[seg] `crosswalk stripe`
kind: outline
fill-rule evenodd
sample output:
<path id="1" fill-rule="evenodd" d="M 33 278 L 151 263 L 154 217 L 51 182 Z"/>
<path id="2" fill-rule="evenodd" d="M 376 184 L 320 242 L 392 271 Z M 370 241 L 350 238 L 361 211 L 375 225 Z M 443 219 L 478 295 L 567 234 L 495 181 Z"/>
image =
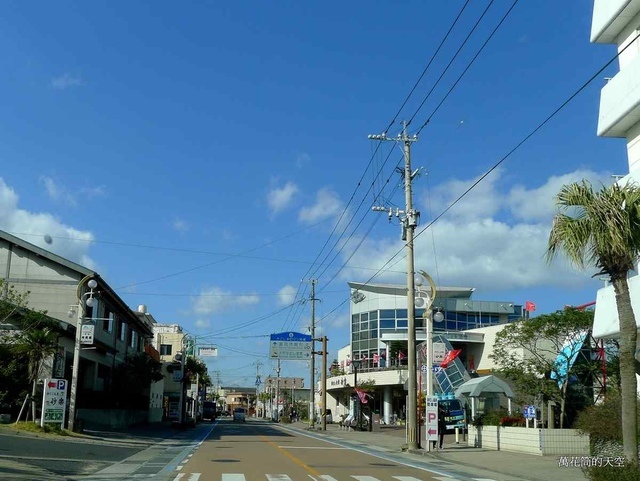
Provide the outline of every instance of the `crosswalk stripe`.
<path id="1" fill-rule="evenodd" d="M 223 473 L 222 476 L 222 481 L 245 481 L 245 478 L 244 474 L 236 473 Z"/>
<path id="2" fill-rule="evenodd" d="M 337 481 L 334 477 L 327 475 L 320 475 L 318 478 L 324 481 Z"/>
<path id="3" fill-rule="evenodd" d="M 200 477 L 203 473 L 190 473 L 189 475 L 181 473 L 176 475 L 173 481 L 199 481 Z M 220 481 L 246 481 L 245 475 L 241 473 L 223 473 Z M 291 481 L 290 476 L 283 474 L 265 474 L 267 481 Z M 357 481 L 381 481 L 375 476 L 353 475 L 349 476 Z M 309 477 L 315 481 L 337 481 L 337 479 L 329 475 L 321 475 Z M 390 476 L 397 481 L 420 481 L 420 479 L 410 476 Z M 446 476 L 435 476 L 431 478 L 438 481 L 458 481 L 458 478 Z M 488 478 L 470 478 L 474 481 L 496 481 L 496 480 Z"/>

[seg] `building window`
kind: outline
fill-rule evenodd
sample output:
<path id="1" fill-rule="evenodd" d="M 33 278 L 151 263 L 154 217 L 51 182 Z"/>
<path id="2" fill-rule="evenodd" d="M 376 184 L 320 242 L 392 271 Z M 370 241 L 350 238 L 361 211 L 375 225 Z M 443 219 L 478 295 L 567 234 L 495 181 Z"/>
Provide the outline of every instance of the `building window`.
<path id="1" fill-rule="evenodd" d="M 160 347 L 160 355 L 172 355 L 172 345 L 170 344 L 161 344 Z"/>
<path id="2" fill-rule="evenodd" d="M 135 330 L 131 329 L 129 331 L 129 347 L 134 348 L 136 347 L 137 333 Z"/>
<path id="3" fill-rule="evenodd" d="M 118 338 L 121 342 L 126 340 L 126 324 L 124 321 L 120 320 L 118 322 Z"/>
<path id="4" fill-rule="evenodd" d="M 380 310 L 380 318 L 383 319 L 394 319 L 396 318 L 395 314 L 395 310 L 391 309 L 386 309 L 384 310 Z"/>
<path id="5" fill-rule="evenodd" d="M 102 329 L 105 331 L 109 333 L 113 332 L 114 314 L 107 309 L 109 308 L 105 308 L 105 319 L 102 320 Z"/>

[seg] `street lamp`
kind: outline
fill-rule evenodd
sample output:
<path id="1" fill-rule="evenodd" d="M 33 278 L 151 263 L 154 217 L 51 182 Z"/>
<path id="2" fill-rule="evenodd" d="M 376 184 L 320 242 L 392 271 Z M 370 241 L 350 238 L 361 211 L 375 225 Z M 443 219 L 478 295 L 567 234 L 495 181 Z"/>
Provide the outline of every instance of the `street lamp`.
<path id="1" fill-rule="evenodd" d="M 360 396 L 357 389 L 357 378 L 358 368 L 362 360 L 354 358 L 351 362 L 354 370 L 354 388 L 356 392 L 356 430 L 362 429 L 361 418 L 361 405 Z"/>
<path id="2" fill-rule="evenodd" d="M 427 368 L 426 373 L 426 377 L 427 389 L 426 396 L 429 397 L 433 396 L 433 373 L 432 369 L 433 363 L 433 321 L 442 322 L 445 316 L 439 311 L 432 315 L 431 311 L 431 307 L 436 297 L 437 288 L 435 283 L 431 277 L 424 271 L 417 271 L 420 275 L 415 277 L 415 285 L 418 286 L 417 292 L 425 296 L 420 295 L 415 298 L 415 305 L 420 308 L 424 308 L 424 312 L 423 316 L 426 326 L 427 357 L 426 364 Z M 420 288 L 423 284 L 423 279 L 427 280 L 430 288 L 430 292 L 425 292 Z M 427 449 L 431 450 L 431 443 L 427 443 Z"/>
<path id="3" fill-rule="evenodd" d="M 74 431 L 75 425 L 76 409 L 77 393 L 79 370 L 81 342 L 82 327 L 85 314 L 85 306 L 92 307 L 94 304 L 94 290 L 97 286 L 97 282 L 91 275 L 87 275 L 79 283 L 77 289 L 77 296 L 78 304 L 72 307 L 69 312 L 70 318 L 74 315 L 73 307 L 77 308 L 76 332 L 75 339 L 70 398 L 69 407 L 69 420 L 68 427 L 70 431 Z M 82 294 L 81 292 L 85 281 L 90 290 L 89 292 Z"/>

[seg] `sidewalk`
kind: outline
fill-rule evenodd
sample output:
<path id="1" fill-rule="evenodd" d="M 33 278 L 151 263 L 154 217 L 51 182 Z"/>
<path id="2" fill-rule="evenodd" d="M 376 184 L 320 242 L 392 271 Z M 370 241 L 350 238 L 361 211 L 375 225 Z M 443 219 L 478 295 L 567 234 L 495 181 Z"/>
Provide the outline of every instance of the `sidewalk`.
<path id="1" fill-rule="evenodd" d="M 587 479 L 579 467 L 561 467 L 559 456 L 539 456 L 510 452 L 489 450 L 467 446 L 461 434 L 459 438 L 459 444 L 455 444 L 455 435 L 446 435 L 444 449 L 430 452 L 423 449 L 409 451 L 409 454 L 424 457 L 425 462 L 429 460 L 444 461 L 469 468 L 476 468 L 503 475 L 515 477 L 533 481 L 555 481 L 560 479 L 564 481 L 583 481 Z M 336 424 L 327 424 L 324 432 L 320 430 L 320 426 L 316 425 L 314 433 L 330 435 L 347 441 L 370 446 L 374 446 L 391 451 L 399 452 L 406 448 L 405 426 L 381 426 L 381 432 L 344 431 Z M 300 430 L 309 430 L 308 425 L 300 422 L 287 425 Z"/>

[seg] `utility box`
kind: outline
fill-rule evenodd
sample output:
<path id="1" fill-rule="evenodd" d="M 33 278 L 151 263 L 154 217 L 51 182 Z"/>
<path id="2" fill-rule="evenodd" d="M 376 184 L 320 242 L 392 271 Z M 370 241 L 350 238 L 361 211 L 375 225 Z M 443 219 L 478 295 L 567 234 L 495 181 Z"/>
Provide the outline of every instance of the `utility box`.
<path id="1" fill-rule="evenodd" d="M 380 415 L 378 414 L 373 412 L 372 417 L 372 427 L 371 431 L 374 432 L 381 432 Z"/>

